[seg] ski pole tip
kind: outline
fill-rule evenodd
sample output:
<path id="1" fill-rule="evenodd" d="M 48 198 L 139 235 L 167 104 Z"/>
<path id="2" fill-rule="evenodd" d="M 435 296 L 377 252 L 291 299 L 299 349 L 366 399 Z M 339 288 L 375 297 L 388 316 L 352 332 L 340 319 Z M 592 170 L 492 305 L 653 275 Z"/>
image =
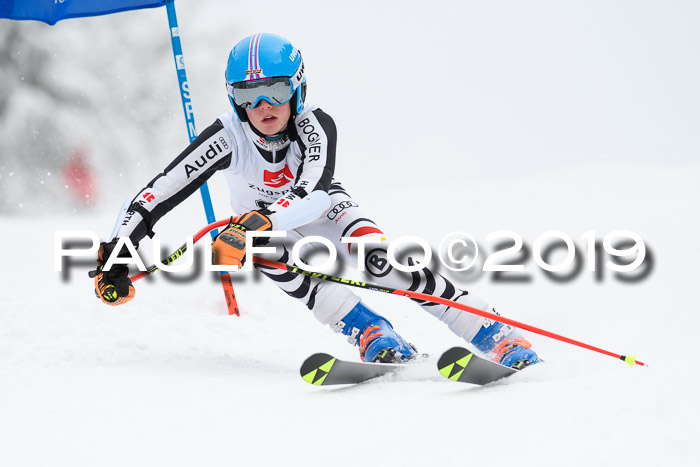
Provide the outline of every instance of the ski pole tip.
<path id="1" fill-rule="evenodd" d="M 648 367 L 649 365 L 636 359 L 636 356 L 627 356 L 621 355 L 619 358 L 633 368 L 635 364 L 645 367 Z"/>
<path id="2" fill-rule="evenodd" d="M 637 362 L 636 357 L 637 356 L 627 356 L 621 355 L 619 359 L 625 362 L 633 368 L 635 364 L 635 363 L 639 363 L 643 365 L 643 363 L 639 362 Z"/>

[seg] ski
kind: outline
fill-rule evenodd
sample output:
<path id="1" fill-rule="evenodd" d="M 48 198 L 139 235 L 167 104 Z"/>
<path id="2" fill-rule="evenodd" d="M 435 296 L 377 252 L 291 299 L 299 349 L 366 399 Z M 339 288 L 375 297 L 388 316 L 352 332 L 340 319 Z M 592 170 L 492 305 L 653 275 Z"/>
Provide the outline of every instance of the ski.
<path id="1" fill-rule="evenodd" d="M 336 358 L 329 354 L 323 353 L 316 353 L 307 358 L 300 367 L 300 376 L 308 383 L 319 386 L 351 384 L 357 384 L 378 377 L 399 372 L 416 362 L 400 363 L 400 364 L 382 363 L 354 362 Z M 509 376 L 518 372 L 518 370 L 504 366 L 473 354 L 470 350 L 460 347 L 453 347 L 442 354 L 437 363 L 438 370 L 442 376 L 453 381 L 484 385 Z"/>
<path id="2" fill-rule="evenodd" d="M 310 384 L 327 386 L 328 385 L 353 384 L 361 383 L 370 379 L 400 371 L 405 368 L 408 364 L 353 362 L 339 359 L 325 353 L 316 353 L 307 358 L 301 366 L 300 371 L 301 377 Z"/>
<path id="3" fill-rule="evenodd" d="M 460 347 L 455 347 L 444 352 L 438 361 L 438 370 L 442 375 L 450 380 L 480 385 L 484 385 L 490 383 L 518 372 L 517 370 L 477 356 L 467 349 Z"/>

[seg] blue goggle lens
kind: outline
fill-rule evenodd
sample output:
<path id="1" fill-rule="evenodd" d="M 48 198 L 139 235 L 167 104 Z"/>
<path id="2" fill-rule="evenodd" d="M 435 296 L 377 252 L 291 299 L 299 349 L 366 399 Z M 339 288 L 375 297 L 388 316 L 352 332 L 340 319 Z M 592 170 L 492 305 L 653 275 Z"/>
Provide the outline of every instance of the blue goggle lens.
<path id="1" fill-rule="evenodd" d="M 274 105 L 280 105 L 286 103 L 292 98 L 293 94 L 291 83 L 289 77 L 275 77 L 255 81 L 232 83 L 227 83 L 227 89 L 229 94 L 237 105 L 245 109 L 250 109 L 254 108 L 259 104 L 261 100 L 265 100 Z"/>

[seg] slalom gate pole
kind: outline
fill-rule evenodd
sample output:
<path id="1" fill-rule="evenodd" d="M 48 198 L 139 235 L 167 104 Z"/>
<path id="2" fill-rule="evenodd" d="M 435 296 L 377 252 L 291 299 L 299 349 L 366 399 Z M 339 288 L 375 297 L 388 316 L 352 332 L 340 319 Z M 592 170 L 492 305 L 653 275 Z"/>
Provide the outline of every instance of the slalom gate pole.
<path id="1" fill-rule="evenodd" d="M 524 323 L 510 319 L 500 315 L 436 296 L 359 281 L 351 280 L 322 273 L 308 271 L 295 266 L 259 257 L 253 257 L 253 262 L 265 267 L 283 270 L 296 274 L 308 276 L 316 279 L 328 281 L 368 290 L 407 297 L 413 299 L 421 300 L 456 308 L 466 312 L 541 335 L 573 345 L 622 360 L 632 367 L 636 364 L 642 366 L 649 366 L 641 361 L 636 360 L 636 356 L 628 356 L 622 355 Z M 209 231 L 229 223 L 228 219 L 215 222 L 201 229 L 193 238 L 194 242 L 198 241 Z M 186 249 L 186 244 L 173 254 L 161 261 L 164 264 L 169 264 L 178 258 Z M 156 271 L 158 267 L 152 266 L 147 270 L 132 277 L 132 282 Z"/>
<path id="2" fill-rule="evenodd" d="M 172 47 L 180 88 L 180 92 L 188 133 L 190 144 L 196 139 L 197 135 L 195 126 L 194 117 L 187 78 L 184 59 L 179 34 L 179 30 L 174 3 L 174 0 L 169 0 L 165 2 L 169 24 Z M 239 316 L 238 304 L 229 272 L 222 272 L 220 277 L 226 300 L 229 314 Z M 207 183 L 206 182 L 200 187 L 200 191 L 207 221 L 211 226 L 216 220 Z M 218 234 L 214 228 L 211 232 L 212 240 Z"/>

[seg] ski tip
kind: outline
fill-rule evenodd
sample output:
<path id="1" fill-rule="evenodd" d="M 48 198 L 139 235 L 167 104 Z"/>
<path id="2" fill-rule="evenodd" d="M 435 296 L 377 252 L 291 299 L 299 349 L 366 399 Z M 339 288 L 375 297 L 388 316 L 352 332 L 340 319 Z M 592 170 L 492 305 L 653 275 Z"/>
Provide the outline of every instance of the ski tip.
<path id="1" fill-rule="evenodd" d="M 336 360 L 337 359 L 327 354 L 315 354 L 306 360 L 300 369 L 300 373 L 303 380 L 313 385 L 323 385 L 327 376 L 330 372 Z"/>
<path id="2" fill-rule="evenodd" d="M 437 367 L 440 374 L 449 379 L 454 381 L 458 381 L 473 355 L 472 352 L 467 349 L 460 347 L 454 347 L 443 353 L 437 363 Z"/>

